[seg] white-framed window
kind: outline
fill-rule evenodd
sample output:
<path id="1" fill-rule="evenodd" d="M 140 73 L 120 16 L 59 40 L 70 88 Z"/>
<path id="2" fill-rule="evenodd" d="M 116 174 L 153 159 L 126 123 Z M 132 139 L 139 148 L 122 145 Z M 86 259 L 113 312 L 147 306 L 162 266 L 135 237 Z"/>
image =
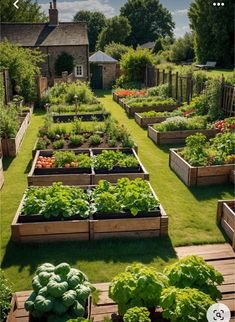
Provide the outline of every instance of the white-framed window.
<path id="1" fill-rule="evenodd" d="M 76 65 L 75 70 L 75 76 L 78 77 L 83 77 L 83 65 Z"/>

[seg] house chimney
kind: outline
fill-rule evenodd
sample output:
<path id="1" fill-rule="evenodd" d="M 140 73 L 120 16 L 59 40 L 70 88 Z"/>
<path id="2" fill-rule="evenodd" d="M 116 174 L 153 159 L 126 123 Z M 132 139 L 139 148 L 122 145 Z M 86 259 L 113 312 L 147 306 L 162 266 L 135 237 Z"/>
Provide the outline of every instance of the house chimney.
<path id="1" fill-rule="evenodd" d="M 56 0 L 53 0 L 53 4 L 52 2 L 50 2 L 49 17 L 49 25 L 53 26 L 57 26 L 59 24 L 58 17 L 58 12 L 57 7 Z"/>

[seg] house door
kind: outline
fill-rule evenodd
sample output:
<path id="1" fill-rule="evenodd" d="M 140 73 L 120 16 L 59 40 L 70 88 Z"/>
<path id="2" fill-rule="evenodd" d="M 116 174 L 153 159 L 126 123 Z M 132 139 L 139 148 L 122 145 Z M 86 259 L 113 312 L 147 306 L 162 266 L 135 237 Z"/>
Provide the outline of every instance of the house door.
<path id="1" fill-rule="evenodd" d="M 103 87 L 103 79 L 102 70 L 102 66 L 94 65 L 92 65 L 90 71 L 91 69 L 91 88 L 96 89 L 102 89 Z"/>

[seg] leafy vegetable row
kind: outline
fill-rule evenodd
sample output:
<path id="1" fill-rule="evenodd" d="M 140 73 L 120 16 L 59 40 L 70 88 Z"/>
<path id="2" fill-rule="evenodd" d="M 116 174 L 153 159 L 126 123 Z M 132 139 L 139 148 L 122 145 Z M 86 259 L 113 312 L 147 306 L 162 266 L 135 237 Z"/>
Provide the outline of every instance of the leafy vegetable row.
<path id="1" fill-rule="evenodd" d="M 113 185 L 107 181 L 101 180 L 98 185 L 98 186 L 91 190 L 85 191 L 78 187 L 73 187 L 63 186 L 59 183 L 55 183 L 49 187 L 29 187 L 26 191 L 26 195 L 23 206 L 22 215 L 42 215 L 46 218 L 61 217 L 71 217 L 75 215 L 78 215 L 83 218 L 88 218 L 91 214 L 98 213 L 107 213 L 130 212 L 135 216 L 140 212 L 146 212 L 158 209 L 159 203 L 154 196 L 147 182 L 139 178 L 131 181 L 127 178 L 118 179 L 117 185 Z"/>

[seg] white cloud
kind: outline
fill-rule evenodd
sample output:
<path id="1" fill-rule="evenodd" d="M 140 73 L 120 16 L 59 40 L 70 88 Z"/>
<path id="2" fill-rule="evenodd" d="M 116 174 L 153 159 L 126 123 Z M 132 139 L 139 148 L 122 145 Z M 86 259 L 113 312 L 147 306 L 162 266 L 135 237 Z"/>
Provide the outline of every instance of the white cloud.
<path id="1" fill-rule="evenodd" d="M 183 16 L 187 15 L 188 9 L 178 9 L 180 10 L 176 10 L 171 12 L 173 16 Z"/>
<path id="2" fill-rule="evenodd" d="M 57 7 L 59 11 L 59 20 L 62 21 L 68 21 L 66 22 L 72 21 L 74 16 L 78 11 L 83 10 L 96 11 L 101 12 L 105 14 L 105 16 L 109 18 L 114 16 L 115 14 L 115 9 L 111 6 L 110 6 L 106 0 L 102 1 L 103 0 L 82 0 L 78 1 L 71 1 L 57 2 Z M 49 4 L 40 4 L 42 8 L 43 11 L 48 15 Z"/>
<path id="3" fill-rule="evenodd" d="M 183 25 L 185 26 L 177 27 L 174 29 L 174 33 L 176 38 L 182 37 L 186 32 L 190 32 L 190 27 L 187 25 Z"/>

